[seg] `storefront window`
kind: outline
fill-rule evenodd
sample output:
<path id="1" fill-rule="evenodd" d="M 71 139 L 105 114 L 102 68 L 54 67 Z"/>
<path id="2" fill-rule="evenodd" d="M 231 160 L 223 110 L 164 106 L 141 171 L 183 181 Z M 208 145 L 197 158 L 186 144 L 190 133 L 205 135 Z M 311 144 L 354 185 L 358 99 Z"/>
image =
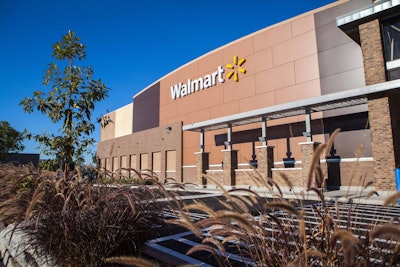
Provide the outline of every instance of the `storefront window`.
<path id="1" fill-rule="evenodd" d="M 383 32 L 384 46 L 385 56 L 387 61 L 392 61 L 398 59 L 400 59 L 400 21 L 390 21 L 383 24 Z"/>
<path id="2" fill-rule="evenodd" d="M 386 64 L 387 74 L 388 80 L 394 80 L 400 78 L 400 21 L 398 18 L 395 20 L 391 20 L 384 23 L 382 28 L 383 42 Z"/>

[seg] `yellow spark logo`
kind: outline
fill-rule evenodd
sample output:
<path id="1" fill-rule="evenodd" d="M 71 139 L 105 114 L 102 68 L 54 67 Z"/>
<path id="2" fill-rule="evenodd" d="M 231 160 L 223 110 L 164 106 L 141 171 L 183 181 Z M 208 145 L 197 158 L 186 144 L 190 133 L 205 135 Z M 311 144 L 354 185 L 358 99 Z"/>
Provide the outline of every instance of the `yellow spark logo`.
<path id="1" fill-rule="evenodd" d="M 229 72 L 226 76 L 227 79 L 231 79 L 233 75 L 233 78 L 236 83 L 237 82 L 239 81 L 239 76 L 238 72 L 239 72 L 245 75 L 246 71 L 245 69 L 241 67 L 246 61 L 246 59 L 244 58 L 240 58 L 242 59 L 238 60 L 238 56 L 233 56 L 233 61 L 234 65 L 228 64 L 230 63 L 226 64 L 226 68 L 233 70 Z M 235 65 L 238 69 L 236 73 L 235 69 Z"/>

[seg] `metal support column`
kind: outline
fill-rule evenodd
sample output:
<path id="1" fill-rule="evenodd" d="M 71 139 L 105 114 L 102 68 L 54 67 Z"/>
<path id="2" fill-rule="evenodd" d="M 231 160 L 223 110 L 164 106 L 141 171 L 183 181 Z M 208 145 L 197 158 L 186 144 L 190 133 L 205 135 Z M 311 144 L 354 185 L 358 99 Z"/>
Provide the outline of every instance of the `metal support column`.
<path id="1" fill-rule="evenodd" d="M 267 119 L 268 118 L 264 117 L 262 119 L 262 135 L 259 139 L 261 142 L 262 140 L 262 146 L 266 146 L 267 144 Z"/>
<path id="2" fill-rule="evenodd" d="M 308 106 L 305 111 L 306 112 L 305 115 L 306 132 L 303 132 L 303 135 L 306 136 L 307 140 L 307 142 L 312 142 L 311 125 L 311 110 Z"/>
<path id="3" fill-rule="evenodd" d="M 201 129 L 200 134 L 200 152 L 204 153 L 203 152 L 205 151 L 205 147 L 203 146 L 205 146 L 204 141 L 205 140 L 204 135 L 204 129 Z"/>
<path id="4" fill-rule="evenodd" d="M 225 143 L 227 151 L 228 150 L 232 150 L 232 125 L 230 124 L 228 124 L 227 140 Z"/>

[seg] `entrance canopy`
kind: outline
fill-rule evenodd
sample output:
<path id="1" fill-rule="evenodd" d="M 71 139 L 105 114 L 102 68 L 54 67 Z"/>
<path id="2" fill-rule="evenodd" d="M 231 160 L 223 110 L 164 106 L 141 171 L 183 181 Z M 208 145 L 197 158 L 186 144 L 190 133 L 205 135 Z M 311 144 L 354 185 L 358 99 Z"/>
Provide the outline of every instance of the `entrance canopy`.
<path id="1" fill-rule="evenodd" d="M 371 85 L 359 88 L 320 96 L 273 106 L 240 113 L 236 114 L 199 122 L 193 122 L 187 125 L 184 125 L 182 129 L 185 131 L 193 131 L 202 132 L 216 130 L 258 122 L 265 120 L 270 120 L 294 116 L 308 114 L 311 112 L 317 112 L 330 110 L 365 104 L 367 103 L 368 95 L 393 90 L 400 88 L 400 79 L 383 83 Z"/>

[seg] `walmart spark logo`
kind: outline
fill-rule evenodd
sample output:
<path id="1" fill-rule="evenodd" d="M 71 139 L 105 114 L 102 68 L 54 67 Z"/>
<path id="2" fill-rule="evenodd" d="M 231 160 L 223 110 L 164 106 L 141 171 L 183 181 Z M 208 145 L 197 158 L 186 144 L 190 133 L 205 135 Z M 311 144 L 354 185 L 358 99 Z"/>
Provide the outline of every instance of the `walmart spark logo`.
<path id="1" fill-rule="evenodd" d="M 247 70 L 241 67 L 246 61 L 246 59 L 244 58 L 240 58 L 242 59 L 238 60 L 238 56 L 233 56 L 233 61 L 234 65 L 228 63 L 227 65 L 226 63 L 226 68 L 233 70 L 229 72 L 226 76 L 227 79 L 231 79 L 233 75 L 233 80 L 236 82 L 240 81 L 239 80 L 239 72 L 243 74 L 245 74 Z M 237 69 L 237 71 L 235 71 L 235 66 Z"/>
<path id="2" fill-rule="evenodd" d="M 238 56 L 233 56 L 233 64 L 226 64 L 226 69 L 224 67 L 220 65 L 215 71 L 205 75 L 196 79 L 189 78 L 185 82 L 183 81 L 174 85 L 170 87 L 171 97 L 173 100 L 193 94 L 199 91 L 207 89 L 215 86 L 219 83 L 224 83 L 225 79 L 231 79 L 232 77 L 235 82 L 239 82 L 239 73 L 245 74 L 246 70 L 241 66 L 246 62 L 246 58 L 242 58 L 239 60 Z M 231 70 L 224 78 L 225 69 Z"/>

